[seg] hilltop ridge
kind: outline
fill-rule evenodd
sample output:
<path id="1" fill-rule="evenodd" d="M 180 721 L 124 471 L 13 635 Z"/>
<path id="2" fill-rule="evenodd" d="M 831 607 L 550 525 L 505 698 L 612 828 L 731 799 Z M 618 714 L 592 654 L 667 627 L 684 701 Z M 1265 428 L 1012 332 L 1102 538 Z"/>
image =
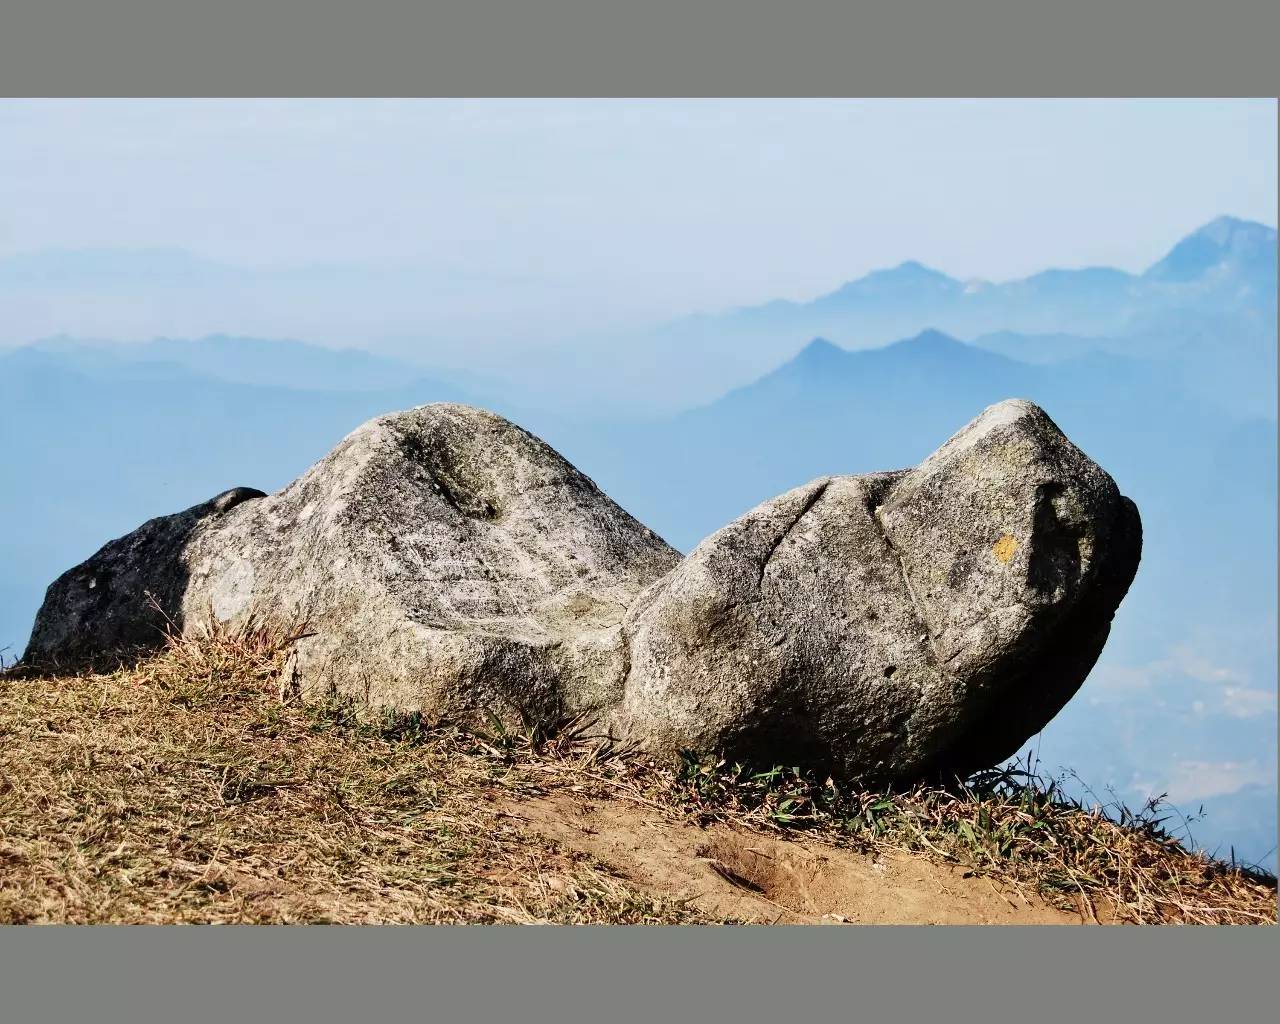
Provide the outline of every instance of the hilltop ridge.
<path id="1" fill-rule="evenodd" d="M 300 923 L 917 924 L 1275 923 L 1275 878 L 1187 852 L 1163 831 L 1158 803 L 1115 820 L 1064 800 L 1052 785 L 1008 769 L 973 778 L 966 788 L 885 793 L 839 790 L 785 768 L 751 774 L 736 766 L 690 763 L 667 772 L 576 738 L 427 729 L 415 715 L 362 715 L 341 700 L 302 705 L 277 686 L 288 638 L 263 632 L 213 632 L 107 674 L 55 677 L 0 673 L 0 923 Z"/>

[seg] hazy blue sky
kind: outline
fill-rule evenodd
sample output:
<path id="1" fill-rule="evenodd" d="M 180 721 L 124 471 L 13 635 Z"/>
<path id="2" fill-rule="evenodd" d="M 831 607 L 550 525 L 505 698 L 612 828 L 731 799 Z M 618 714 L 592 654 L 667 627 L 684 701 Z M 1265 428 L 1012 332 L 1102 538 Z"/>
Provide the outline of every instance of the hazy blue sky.
<path id="1" fill-rule="evenodd" d="M 491 304 L 505 301 L 490 285 L 509 283 L 512 304 L 536 292 L 608 317 L 659 316 L 781 297 L 808 298 L 873 268 L 915 258 L 960 277 L 1010 278 L 1055 265 L 1109 264 L 1136 270 L 1150 264 L 1186 232 L 1221 213 L 1276 223 L 1276 109 L 1260 101 L 182 101 L 2 101 L 0 109 L 0 257 L 49 248 L 178 247 L 227 262 L 267 267 L 314 263 L 427 268 L 488 289 Z"/>

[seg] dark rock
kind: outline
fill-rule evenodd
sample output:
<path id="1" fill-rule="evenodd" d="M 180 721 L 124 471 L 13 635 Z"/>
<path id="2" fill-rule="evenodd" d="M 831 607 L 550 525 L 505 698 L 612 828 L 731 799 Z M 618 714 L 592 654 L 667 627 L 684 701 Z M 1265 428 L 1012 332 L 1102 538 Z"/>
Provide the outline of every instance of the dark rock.
<path id="1" fill-rule="evenodd" d="M 132 654 L 159 646 L 179 610 L 188 584 L 183 557 L 188 543 L 199 526 L 249 499 L 266 495 L 252 488 L 237 487 L 179 513 L 150 520 L 131 533 L 107 544 L 87 561 L 61 575 L 48 589 L 23 658 L 27 664 L 50 668 L 81 668 L 108 665 Z"/>

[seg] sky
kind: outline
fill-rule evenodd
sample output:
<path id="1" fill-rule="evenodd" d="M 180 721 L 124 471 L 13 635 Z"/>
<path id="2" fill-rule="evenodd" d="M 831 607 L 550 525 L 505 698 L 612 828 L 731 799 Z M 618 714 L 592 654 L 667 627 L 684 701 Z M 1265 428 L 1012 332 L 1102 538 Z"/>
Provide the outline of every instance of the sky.
<path id="1" fill-rule="evenodd" d="M 575 328 L 648 320 L 781 298 L 808 299 L 875 268 L 915 259 L 962 278 L 1012 279 L 1052 266 L 1109 265 L 1140 271 L 1184 235 L 1220 213 L 1276 224 L 1276 109 L 1274 101 L 668 100 L 4 100 L 0 110 L 0 259 L 49 249 L 178 248 L 227 264 L 268 269 L 331 264 L 375 273 L 411 270 L 439 290 L 438 304 L 494 319 L 568 322 Z"/>

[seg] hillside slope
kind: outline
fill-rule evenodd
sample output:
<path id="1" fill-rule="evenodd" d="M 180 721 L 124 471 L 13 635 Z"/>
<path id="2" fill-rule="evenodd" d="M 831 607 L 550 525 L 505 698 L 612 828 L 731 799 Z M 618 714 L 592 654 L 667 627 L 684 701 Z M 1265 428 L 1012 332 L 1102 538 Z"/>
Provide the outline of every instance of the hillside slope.
<path id="1" fill-rule="evenodd" d="M 1162 831 L 1156 806 L 1115 821 L 1024 783 L 1014 771 L 992 773 L 961 788 L 888 794 L 846 790 L 781 769 L 754 773 L 737 766 L 692 764 L 677 772 L 610 753 L 572 736 L 467 735 L 406 716 L 372 715 L 333 701 L 304 705 L 282 694 L 275 681 L 289 638 L 258 631 L 177 642 L 156 658 L 103 675 L 47 679 L 12 671 L 0 677 L 0 923 L 320 923 L 1275 923 L 1275 879 L 1188 853 Z"/>

